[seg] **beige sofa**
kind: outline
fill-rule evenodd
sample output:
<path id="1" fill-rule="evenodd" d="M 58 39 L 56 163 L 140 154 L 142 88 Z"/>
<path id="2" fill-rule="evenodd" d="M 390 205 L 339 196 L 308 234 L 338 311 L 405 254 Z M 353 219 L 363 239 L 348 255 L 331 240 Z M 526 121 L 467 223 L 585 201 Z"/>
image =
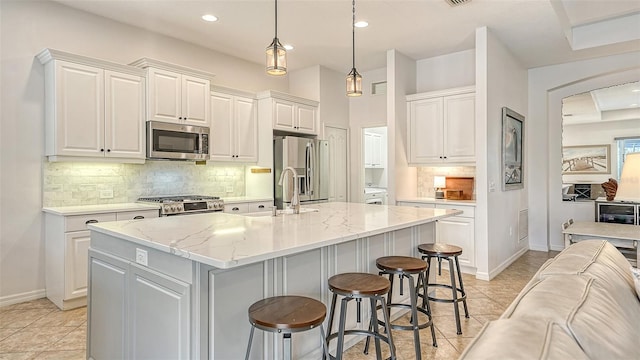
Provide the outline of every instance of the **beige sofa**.
<path id="1" fill-rule="evenodd" d="M 607 359 L 640 359 L 640 301 L 636 294 L 629 263 L 615 247 L 603 240 L 586 240 L 574 244 L 543 265 L 499 319 L 488 323 L 461 355 L 461 359 Z"/>

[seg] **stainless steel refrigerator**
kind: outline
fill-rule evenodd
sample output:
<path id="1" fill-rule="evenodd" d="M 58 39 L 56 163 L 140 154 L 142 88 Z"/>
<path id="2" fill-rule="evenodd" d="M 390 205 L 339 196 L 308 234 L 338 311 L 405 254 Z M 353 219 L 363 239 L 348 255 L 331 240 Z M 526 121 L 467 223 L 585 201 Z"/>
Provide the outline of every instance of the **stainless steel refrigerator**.
<path id="1" fill-rule="evenodd" d="M 297 173 L 297 178 L 300 203 L 305 204 L 328 201 L 329 193 L 329 150 L 328 141 L 290 136 L 279 136 L 274 138 L 274 197 L 276 206 L 281 210 L 290 204 L 294 188 L 291 174 L 286 174 L 282 186 L 278 185 L 282 171 L 287 167 L 293 167 Z"/>

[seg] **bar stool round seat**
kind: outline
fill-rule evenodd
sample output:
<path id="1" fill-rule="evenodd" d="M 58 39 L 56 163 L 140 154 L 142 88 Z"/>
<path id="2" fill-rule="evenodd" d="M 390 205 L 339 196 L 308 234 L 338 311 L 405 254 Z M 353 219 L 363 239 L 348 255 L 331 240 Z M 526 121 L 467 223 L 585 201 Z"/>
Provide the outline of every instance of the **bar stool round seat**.
<path id="1" fill-rule="evenodd" d="M 251 349 L 253 334 L 255 328 L 276 333 L 283 333 L 284 359 L 291 359 L 291 333 L 306 331 L 318 327 L 320 328 L 322 343 L 325 348 L 325 354 L 327 354 L 326 349 L 324 332 L 321 326 L 326 316 L 326 307 L 322 302 L 308 297 L 288 295 L 271 297 L 257 301 L 250 306 L 248 311 L 249 321 L 252 326 L 246 355 L 246 359 L 249 359 Z"/>
<path id="2" fill-rule="evenodd" d="M 391 287 L 390 281 L 381 276 L 367 273 L 344 273 L 332 276 L 328 281 L 329 288 L 333 293 L 326 340 L 327 348 L 330 341 L 335 338 L 337 339 L 337 347 L 335 357 L 328 355 L 329 359 L 342 359 L 344 347 L 344 335 L 365 335 L 369 337 L 374 337 L 377 359 L 382 359 L 380 341 L 388 343 L 392 360 L 396 359 L 395 350 L 386 303 L 383 296 L 387 294 Z M 351 300 L 356 300 L 357 308 L 357 322 L 361 323 L 361 299 L 370 299 L 371 317 L 372 323 L 378 323 L 377 310 L 378 302 L 383 310 L 385 330 L 386 336 L 380 333 L 377 326 L 368 330 L 354 329 L 346 330 L 347 305 Z M 337 295 L 343 296 L 340 307 L 340 318 L 337 332 L 332 333 L 333 322 L 337 304 Z"/>
<path id="3" fill-rule="evenodd" d="M 409 309 L 411 316 L 409 325 L 390 324 L 392 329 L 413 331 L 414 337 L 415 359 L 420 360 L 421 356 L 419 330 L 430 327 L 432 336 L 433 346 L 437 346 L 434 327 L 428 302 L 423 296 L 423 308 L 417 306 L 417 285 L 422 284 L 424 292 L 427 292 L 426 283 L 424 279 L 427 270 L 429 266 L 427 262 L 417 258 L 405 256 L 387 256 L 376 259 L 376 267 L 381 270 L 379 275 L 388 275 L 391 286 L 387 299 L 387 308 L 389 312 L 392 307 Z M 408 279 L 409 287 L 410 304 L 392 302 L 393 298 L 393 282 L 396 275 L 400 278 L 400 295 L 403 295 L 403 280 Z M 418 316 L 418 311 L 427 317 L 427 321 L 420 323 Z M 412 275 L 418 274 L 417 284 L 414 284 L 414 279 Z M 368 348 L 369 340 L 368 338 L 365 347 L 365 354 Z"/>
<path id="4" fill-rule="evenodd" d="M 425 291 L 421 294 L 417 295 L 423 298 L 427 297 L 430 301 L 450 303 L 454 303 L 454 310 L 457 332 L 458 335 L 462 334 L 460 320 L 458 305 L 459 301 L 463 303 L 465 318 L 469 318 L 468 308 L 466 301 L 466 294 L 463 283 L 458 258 L 462 253 L 462 248 L 454 245 L 439 243 L 433 243 L 429 244 L 422 244 L 418 246 L 418 250 L 422 255 L 422 259 L 425 259 L 430 264 L 432 258 L 438 259 L 438 268 L 439 276 L 441 273 L 441 264 L 442 260 L 447 260 L 449 264 L 450 284 L 434 283 L 428 283 L 427 287 L 434 287 L 447 288 L 451 290 L 452 294 L 451 298 L 432 297 Z M 429 269 L 426 270 L 426 278 L 429 279 Z M 456 271 L 457 277 L 458 284 L 456 284 Z"/>

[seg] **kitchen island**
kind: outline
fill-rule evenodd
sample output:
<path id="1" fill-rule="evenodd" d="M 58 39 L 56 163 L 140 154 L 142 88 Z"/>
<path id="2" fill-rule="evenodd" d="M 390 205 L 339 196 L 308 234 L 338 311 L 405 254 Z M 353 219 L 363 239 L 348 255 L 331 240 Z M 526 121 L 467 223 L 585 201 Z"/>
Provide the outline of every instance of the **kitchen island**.
<path id="1" fill-rule="evenodd" d="M 327 279 L 334 274 L 355 271 L 378 273 L 374 260 L 381 256 L 392 255 L 416 256 L 417 244 L 435 242 L 435 221 L 462 213 L 456 210 L 371 205 L 355 203 L 322 203 L 308 206 L 316 210 L 298 214 L 271 216 L 269 212 L 247 216 L 218 213 L 168 217 L 136 221 L 102 223 L 89 226 L 92 232 L 89 259 L 88 357 L 95 359 L 165 358 L 176 359 L 239 359 L 244 357 L 250 328 L 246 310 L 253 302 L 269 296 L 291 294 L 313 297 L 330 306 L 330 292 L 327 287 Z M 293 335 L 293 357 L 300 359 L 318 359 L 321 347 L 318 334 L 313 331 Z M 281 357 L 281 340 L 271 334 L 258 332 L 254 338 L 252 356 L 257 359 Z M 357 325 L 355 310 L 348 314 L 348 327 L 367 326 L 367 318 Z M 354 337 L 347 346 L 359 341 Z"/>

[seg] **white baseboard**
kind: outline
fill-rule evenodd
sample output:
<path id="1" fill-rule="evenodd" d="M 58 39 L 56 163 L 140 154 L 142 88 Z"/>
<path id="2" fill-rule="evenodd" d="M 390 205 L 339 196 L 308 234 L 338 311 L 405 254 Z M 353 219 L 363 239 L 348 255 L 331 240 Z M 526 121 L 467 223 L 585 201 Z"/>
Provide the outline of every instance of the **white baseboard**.
<path id="1" fill-rule="evenodd" d="M 530 242 L 529 247 L 529 249 L 535 251 L 549 252 L 549 249 L 547 245 L 537 244 L 531 244 Z"/>
<path id="2" fill-rule="evenodd" d="M 561 251 L 565 249 L 564 244 L 560 245 L 551 245 L 551 250 L 554 251 Z"/>
<path id="3" fill-rule="evenodd" d="M 28 292 L 17 294 L 0 297 L 0 307 L 2 307 L 19 303 L 38 299 L 46 297 L 46 293 L 45 289 L 39 289 L 41 290 L 36 290 Z"/>
<path id="4" fill-rule="evenodd" d="M 530 249 L 526 248 L 522 248 L 517 252 L 506 260 L 496 268 L 489 272 L 489 280 L 492 279 L 505 269 L 514 262 L 525 253 Z"/>

